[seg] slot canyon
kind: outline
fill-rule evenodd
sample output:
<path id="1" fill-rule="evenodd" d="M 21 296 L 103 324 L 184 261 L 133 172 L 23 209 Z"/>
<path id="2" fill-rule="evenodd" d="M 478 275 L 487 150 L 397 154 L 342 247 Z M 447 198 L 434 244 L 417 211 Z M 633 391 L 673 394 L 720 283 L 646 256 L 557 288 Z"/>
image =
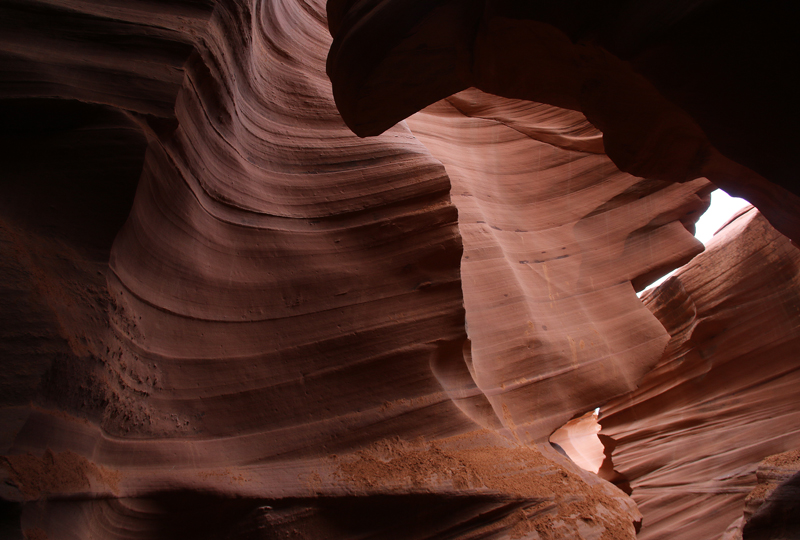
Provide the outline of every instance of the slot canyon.
<path id="1" fill-rule="evenodd" d="M 727 0 L 228 0 L 2 0 L 0 9 L 0 538 L 12 540 L 293 540 L 800 540 L 800 193 L 796 90 L 790 78 L 800 47 L 789 2 Z M 728 220 L 705 246 L 692 233 L 716 188 L 751 202 Z M 676 269 L 662 284 L 646 287 Z"/>

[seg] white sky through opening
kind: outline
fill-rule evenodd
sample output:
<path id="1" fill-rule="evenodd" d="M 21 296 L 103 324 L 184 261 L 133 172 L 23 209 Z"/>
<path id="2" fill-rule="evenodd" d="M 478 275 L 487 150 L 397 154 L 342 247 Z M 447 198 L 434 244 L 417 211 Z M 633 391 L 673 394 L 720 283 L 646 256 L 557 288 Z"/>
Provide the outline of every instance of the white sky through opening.
<path id="1" fill-rule="evenodd" d="M 729 196 L 724 191 L 717 189 L 711 193 L 711 204 L 707 211 L 701 216 L 696 225 L 696 230 L 695 237 L 705 245 L 707 244 L 717 230 L 724 224 L 739 210 L 749 204 L 746 200 Z M 674 273 L 673 271 L 647 287 L 639 293 L 640 296 L 646 290 L 650 289 L 659 285 Z"/>

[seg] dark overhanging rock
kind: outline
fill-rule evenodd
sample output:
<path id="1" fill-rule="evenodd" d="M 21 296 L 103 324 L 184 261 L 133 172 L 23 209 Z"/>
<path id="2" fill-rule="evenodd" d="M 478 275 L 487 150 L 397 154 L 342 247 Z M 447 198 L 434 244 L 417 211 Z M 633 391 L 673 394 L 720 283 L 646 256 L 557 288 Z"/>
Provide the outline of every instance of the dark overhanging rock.
<path id="1" fill-rule="evenodd" d="M 473 86 L 501 96 L 531 100 L 582 111 L 603 133 L 607 153 L 621 170 L 637 175 L 681 182 L 703 175 L 733 195 L 744 197 L 757 206 L 777 229 L 794 240 L 800 240 L 800 185 L 796 184 L 797 156 L 792 149 L 798 144 L 790 111 L 797 111 L 792 87 L 782 70 L 794 53 L 786 8 L 769 2 L 754 9 L 745 2 L 664 3 L 616 2 L 599 10 L 587 2 L 531 2 L 502 0 L 481 2 L 425 2 L 425 9 L 394 0 L 371 3 L 369 11 L 358 11 L 345 2 L 329 2 L 329 14 L 338 21 L 331 29 L 335 39 L 327 62 L 337 104 L 350 128 L 362 136 L 378 134 L 408 115 L 455 92 Z M 394 26 L 399 15 L 404 22 L 401 30 Z"/>

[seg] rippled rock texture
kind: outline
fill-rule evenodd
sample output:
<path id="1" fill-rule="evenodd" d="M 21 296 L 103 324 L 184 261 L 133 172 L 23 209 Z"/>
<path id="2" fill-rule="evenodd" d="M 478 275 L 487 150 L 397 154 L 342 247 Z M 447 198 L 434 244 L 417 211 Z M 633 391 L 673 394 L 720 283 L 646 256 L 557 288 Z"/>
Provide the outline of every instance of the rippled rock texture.
<path id="1" fill-rule="evenodd" d="M 745 498 L 756 485 L 756 469 L 763 458 L 800 447 L 800 415 L 797 410 L 797 389 L 800 382 L 800 365 L 796 353 L 800 344 L 800 252 L 775 230 L 752 208 L 741 213 L 712 239 L 706 251 L 657 288 L 643 295 L 643 300 L 673 336 L 656 368 L 642 379 L 637 390 L 601 407 L 602 434 L 614 439 L 613 462 L 616 470 L 630 482 L 635 500 L 645 516 L 641 538 L 713 538 L 743 514 Z M 785 538 L 777 534 L 757 538 Z"/>
<path id="2" fill-rule="evenodd" d="M 4 4 L 4 21 L 17 21 L 3 42 L 4 151 L 9 167 L 3 187 L 3 494 L 10 533 L 35 538 L 262 537 L 301 529 L 307 537 L 444 537 L 548 535 L 573 538 L 631 537 L 638 513 L 624 494 L 582 471 L 547 446 L 527 445 L 465 414 L 460 399 L 468 392 L 486 400 L 464 376 L 466 336 L 460 266 L 463 249 L 446 169 L 404 125 L 370 141 L 356 138 L 340 119 L 323 66 L 330 42 L 322 5 L 291 2 L 223 4 L 53 4 L 29 2 Z"/>
<path id="3" fill-rule="evenodd" d="M 687 229 L 707 206 L 711 185 L 703 178 L 683 185 L 644 179 L 619 172 L 601 150 L 600 135 L 580 114 L 549 106 L 500 98 L 472 90 L 455 95 L 409 119 L 414 134 L 442 161 L 452 182 L 452 198 L 459 211 L 459 226 L 465 247 L 461 271 L 468 332 L 471 342 L 470 373 L 502 426 L 524 441 L 541 441 L 577 414 L 597 407 L 610 397 L 635 389 L 635 382 L 657 361 L 668 339 L 663 327 L 642 305 L 634 291 L 703 250 L 701 245 Z"/>
<path id="4" fill-rule="evenodd" d="M 555 451 L 547 439 L 561 424 L 617 397 L 634 395 L 661 367 L 676 338 L 662 313 L 640 303 L 635 290 L 703 251 L 690 232 L 714 186 L 699 173 L 745 179 L 756 197 L 777 194 L 744 164 L 718 154 L 690 114 L 652 94 L 651 87 L 606 53 L 593 48 L 581 73 L 592 75 L 591 107 L 577 106 L 573 75 L 558 83 L 561 64 L 544 54 L 530 57 L 553 68 L 554 85 L 543 93 L 507 92 L 503 37 L 531 39 L 527 23 L 502 15 L 482 37 L 480 85 L 426 61 L 432 43 L 457 73 L 471 48 L 447 48 L 468 38 L 477 3 L 305 2 L 300 0 L 147 2 L 7 1 L 0 8 L 0 117 L 4 168 L 0 190 L 0 465 L 3 537 L 36 539 L 107 538 L 505 538 L 610 540 L 633 538 L 640 515 L 630 497 Z M 408 73 L 391 62 L 359 79 L 372 63 L 346 60 L 353 50 L 367 51 L 376 62 L 422 20 L 396 61 L 420 51 L 418 87 L 401 82 Z M 534 36 L 560 43 L 556 56 L 575 54 L 571 41 L 536 23 Z M 353 115 L 380 124 L 380 135 L 362 140 L 351 131 Z M 771 202 L 762 205 L 782 231 L 792 231 L 794 216 Z M 618 114 L 619 95 L 644 115 Z M 375 89 L 393 88 L 394 102 Z"/>
<path id="5" fill-rule="evenodd" d="M 784 75 L 785 66 L 792 63 L 797 48 L 787 6 L 773 1 L 755 7 L 744 1 L 621 1 L 601 6 L 586 0 L 528 2 L 524 0 L 378 0 L 370 3 L 329 0 L 328 9 L 334 41 L 327 61 L 336 100 L 346 123 L 362 136 L 380 133 L 403 118 L 451 94 L 472 87 L 505 97 L 542 102 L 581 112 L 602 131 L 606 153 L 621 170 L 644 177 L 681 182 L 703 176 L 733 194 L 744 197 L 756 205 L 779 231 L 800 242 L 800 187 L 796 179 L 797 168 L 794 88 Z"/>

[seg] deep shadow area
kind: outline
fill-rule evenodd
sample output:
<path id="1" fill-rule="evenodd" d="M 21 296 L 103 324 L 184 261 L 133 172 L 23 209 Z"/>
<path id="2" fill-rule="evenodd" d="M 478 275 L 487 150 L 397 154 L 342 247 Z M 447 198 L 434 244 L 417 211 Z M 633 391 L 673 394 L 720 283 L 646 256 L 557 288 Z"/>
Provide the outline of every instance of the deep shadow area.
<path id="1" fill-rule="evenodd" d="M 223 539 L 250 540 L 323 538 L 329 540 L 358 538 L 379 540 L 464 538 L 469 532 L 481 539 L 483 533 L 512 527 L 515 522 L 506 518 L 522 509 L 533 516 L 542 508 L 540 501 L 514 500 L 488 496 L 469 496 L 449 497 L 431 494 L 422 494 L 304 498 L 273 500 L 231 498 L 182 490 L 160 494 L 150 498 L 94 500 L 88 503 L 92 508 L 86 511 L 87 501 L 53 500 L 35 503 L 28 517 L 40 510 L 50 523 L 60 523 L 63 532 L 90 537 L 93 532 L 100 530 L 126 531 L 126 538 L 160 540 L 211 540 Z M 46 526 L 34 516 L 23 525 L 29 528 Z"/>
<path id="2" fill-rule="evenodd" d="M 800 538 L 800 473 L 797 473 L 782 484 L 771 494 L 765 503 L 749 520 L 745 525 L 743 531 L 743 540 L 771 540 L 794 539 Z"/>
<path id="3" fill-rule="evenodd" d="M 108 253 L 114 238 L 129 214 L 143 162 L 147 143 L 142 131 L 123 113 L 97 105 L 68 100 L 46 99 L 0 100 L 0 158 L 3 164 L 3 173 L 0 177 L 0 218 L 29 232 L 66 241 L 73 246 L 101 258 Z"/>
<path id="4" fill-rule="evenodd" d="M 0 498 L 0 538 L 7 540 L 22 540 L 23 536 L 20 524 L 20 519 L 22 511 L 22 504 L 4 500 Z"/>

